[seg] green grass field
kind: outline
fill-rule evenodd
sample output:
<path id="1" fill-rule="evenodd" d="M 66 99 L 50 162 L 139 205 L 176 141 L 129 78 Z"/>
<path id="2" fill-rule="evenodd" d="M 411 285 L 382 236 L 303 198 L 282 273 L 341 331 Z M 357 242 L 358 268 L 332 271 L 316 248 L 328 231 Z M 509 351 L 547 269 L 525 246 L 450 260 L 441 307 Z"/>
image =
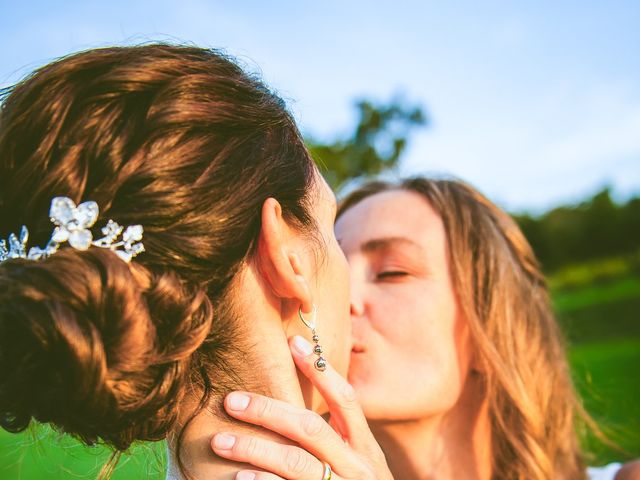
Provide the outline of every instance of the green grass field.
<path id="1" fill-rule="evenodd" d="M 620 278 L 559 292 L 553 296 L 559 319 L 569 343 L 570 359 L 575 383 L 587 409 L 609 439 L 620 448 L 608 446 L 589 435 L 585 439 L 585 447 L 593 456 L 593 462 L 598 464 L 618 460 L 640 457 L 640 277 L 627 275 Z"/>
<path id="2" fill-rule="evenodd" d="M 597 441 L 591 436 L 585 437 L 585 447 L 592 455 L 591 464 L 598 464 L 640 456 L 640 279 L 627 275 L 621 278 L 556 292 L 554 299 L 560 322 L 568 338 L 574 380 L 589 412 L 613 442 L 623 449 L 626 453 Z M 88 448 L 67 437 L 59 435 L 47 428 L 37 427 L 30 431 L 15 435 L 0 430 L 0 480 L 94 479 L 109 456 L 109 452 L 102 447 Z M 113 476 L 113 480 L 146 479 L 164 479 L 164 443 L 137 445 L 131 453 L 123 456 Z"/>

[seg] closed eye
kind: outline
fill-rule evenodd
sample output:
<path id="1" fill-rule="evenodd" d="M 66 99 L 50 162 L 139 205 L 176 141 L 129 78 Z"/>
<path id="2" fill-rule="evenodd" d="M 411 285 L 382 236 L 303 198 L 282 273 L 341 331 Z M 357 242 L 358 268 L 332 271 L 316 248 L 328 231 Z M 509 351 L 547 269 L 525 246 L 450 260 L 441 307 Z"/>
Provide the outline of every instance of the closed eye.
<path id="1" fill-rule="evenodd" d="M 384 271 L 377 274 L 376 278 L 379 280 L 391 279 L 400 278 L 408 275 L 408 273 L 403 271 Z"/>

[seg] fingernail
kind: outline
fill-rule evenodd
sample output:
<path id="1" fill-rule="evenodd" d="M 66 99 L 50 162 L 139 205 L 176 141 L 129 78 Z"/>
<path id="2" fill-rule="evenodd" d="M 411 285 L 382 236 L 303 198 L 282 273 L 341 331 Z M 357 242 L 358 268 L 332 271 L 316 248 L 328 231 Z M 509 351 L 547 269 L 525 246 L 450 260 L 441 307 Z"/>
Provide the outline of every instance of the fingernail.
<path id="1" fill-rule="evenodd" d="M 236 437 L 232 435 L 225 433 L 216 434 L 214 438 L 214 448 L 222 450 L 230 450 L 234 445 L 236 441 Z"/>
<path id="2" fill-rule="evenodd" d="M 257 477 L 256 476 L 253 472 L 244 471 L 240 471 L 236 476 L 236 480 L 253 480 Z"/>
<path id="3" fill-rule="evenodd" d="M 230 409 L 236 411 L 242 411 L 246 410 L 250 402 L 250 397 L 246 395 L 241 393 L 234 392 L 229 394 L 227 398 L 227 404 Z"/>
<path id="4" fill-rule="evenodd" d="M 306 356 L 311 354 L 313 350 L 311 344 L 307 340 L 300 336 L 295 336 L 294 338 L 293 345 L 294 349 L 298 354 L 302 356 Z"/>

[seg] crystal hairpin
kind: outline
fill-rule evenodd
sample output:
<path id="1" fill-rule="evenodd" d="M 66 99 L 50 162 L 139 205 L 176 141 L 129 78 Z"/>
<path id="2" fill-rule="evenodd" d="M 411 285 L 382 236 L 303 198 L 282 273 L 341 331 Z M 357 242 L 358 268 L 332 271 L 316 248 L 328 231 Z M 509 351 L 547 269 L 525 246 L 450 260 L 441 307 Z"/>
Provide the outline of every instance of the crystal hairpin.
<path id="1" fill-rule="evenodd" d="M 52 223 L 56 225 L 50 239 L 44 248 L 36 247 L 30 248 L 27 254 L 27 245 L 29 234 L 26 226 L 22 226 L 19 237 L 12 233 L 8 239 L 8 246 L 5 240 L 0 240 L 0 263 L 10 259 L 21 258 L 31 260 L 38 260 L 46 258 L 56 253 L 63 243 L 68 242 L 71 247 L 83 251 L 93 246 L 111 250 L 128 264 L 132 258 L 145 251 L 141 241 L 143 234 L 143 227 L 139 225 L 130 226 L 125 229 L 113 220 L 108 220 L 107 224 L 101 230 L 104 237 L 94 241 L 90 229 L 97 221 L 99 210 L 97 203 L 92 201 L 82 203 L 77 206 L 72 200 L 66 197 L 57 197 L 52 200 L 49 214 Z M 118 239 L 122 233 L 122 239 Z"/>

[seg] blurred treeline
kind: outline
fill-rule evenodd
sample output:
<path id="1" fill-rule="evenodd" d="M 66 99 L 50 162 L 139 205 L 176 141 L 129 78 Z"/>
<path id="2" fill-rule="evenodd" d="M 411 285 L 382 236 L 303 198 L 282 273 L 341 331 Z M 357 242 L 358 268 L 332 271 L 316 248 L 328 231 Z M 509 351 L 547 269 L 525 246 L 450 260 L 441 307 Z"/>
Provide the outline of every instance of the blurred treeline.
<path id="1" fill-rule="evenodd" d="M 558 207 L 540 216 L 516 215 L 515 217 L 538 256 L 546 272 L 554 272 L 565 266 L 590 261 L 615 257 L 627 258 L 629 262 L 637 265 L 640 248 L 640 197 L 634 197 L 622 203 L 616 203 L 612 198 L 610 189 L 606 188 L 577 205 Z"/>

